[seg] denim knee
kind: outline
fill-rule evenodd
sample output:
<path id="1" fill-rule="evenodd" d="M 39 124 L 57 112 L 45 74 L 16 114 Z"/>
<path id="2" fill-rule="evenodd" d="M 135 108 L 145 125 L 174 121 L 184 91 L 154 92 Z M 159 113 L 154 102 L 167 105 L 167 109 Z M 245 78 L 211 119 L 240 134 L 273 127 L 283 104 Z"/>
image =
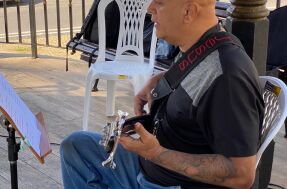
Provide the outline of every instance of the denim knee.
<path id="1" fill-rule="evenodd" d="M 81 132 L 76 132 L 74 133 L 73 133 L 65 138 L 61 143 L 60 146 L 60 154 L 65 154 L 65 153 L 70 151 L 73 147 L 74 148 L 73 142 L 74 144 L 77 140 L 81 140 L 79 139 L 83 137 L 82 136 Z"/>
<path id="2" fill-rule="evenodd" d="M 92 135 L 93 139 L 95 140 L 92 145 L 94 146 L 98 144 L 98 142 L 101 138 L 101 136 L 97 133 L 92 133 L 84 131 L 77 131 L 68 136 L 61 142 L 60 147 L 60 154 L 63 155 L 70 152 L 74 151 L 77 146 L 82 144 L 84 142 L 82 141 L 88 141 L 84 139 L 88 138 L 87 137 Z M 87 143 L 86 145 L 88 145 Z"/>

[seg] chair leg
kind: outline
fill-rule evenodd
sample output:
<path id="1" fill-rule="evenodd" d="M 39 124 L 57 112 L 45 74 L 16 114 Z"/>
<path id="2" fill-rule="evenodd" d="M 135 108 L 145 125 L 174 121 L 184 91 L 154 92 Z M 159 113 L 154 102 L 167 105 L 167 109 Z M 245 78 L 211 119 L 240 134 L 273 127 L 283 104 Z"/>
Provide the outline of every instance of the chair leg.
<path id="1" fill-rule="evenodd" d="M 132 81 L 132 83 L 134 91 L 134 95 L 136 95 L 143 87 L 147 81 L 150 77 L 150 76 L 139 75 L 134 77 L 133 77 L 131 81 Z"/>
<path id="2" fill-rule="evenodd" d="M 99 81 L 99 79 L 96 79 L 95 83 L 92 89 L 92 92 L 94 92 L 98 91 L 98 86 L 97 88 Z"/>
<path id="3" fill-rule="evenodd" d="M 115 86 L 116 88 L 115 83 L 115 81 L 111 80 L 107 80 L 107 92 L 106 109 L 106 115 L 109 116 L 113 116 L 115 113 Z"/>
<path id="4" fill-rule="evenodd" d="M 94 75 L 91 70 L 91 72 L 89 72 L 86 80 L 86 87 L 85 92 L 84 105 L 83 122 L 83 130 L 86 131 L 88 130 L 89 117 L 90 109 L 91 92 L 92 87 L 95 81 Z"/>
<path id="5" fill-rule="evenodd" d="M 134 90 L 134 95 L 138 95 L 137 94 L 143 87 L 150 77 L 151 76 L 145 76 L 141 75 L 140 77 L 140 75 L 138 76 L 133 78 L 132 81 L 133 86 Z M 145 113 L 149 113 L 149 109 L 148 104 L 146 104 L 143 109 L 144 114 Z"/>

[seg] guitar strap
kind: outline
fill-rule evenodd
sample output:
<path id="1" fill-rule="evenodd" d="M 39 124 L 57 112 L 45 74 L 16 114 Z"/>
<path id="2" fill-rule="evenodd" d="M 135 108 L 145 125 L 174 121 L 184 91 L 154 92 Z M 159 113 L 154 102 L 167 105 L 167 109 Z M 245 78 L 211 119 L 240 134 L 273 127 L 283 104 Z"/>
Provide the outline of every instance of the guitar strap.
<path id="1" fill-rule="evenodd" d="M 152 103 L 150 115 L 156 115 L 160 109 L 159 107 L 167 98 L 178 86 L 185 77 L 197 66 L 210 54 L 214 51 L 220 47 L 224 45 L 236 45 L 243 49 L 244 49 L 242 45 L 238 39 L 230 33 L 224 32 L 212 32 L 204 37 L 179 58 L 172 66 L 164 75 L 161 79 L 156 87 L 151 93 L 153 101 Z"/>
<path id="2" fill-rule="evenodd" d="M 176 89 L 183 79 L 211 53 L 220 47 L 226 45 L 236 45 L 243 49 L 244 49 L 240 41 L 236 37 L 229 33 L 225 32 L 218 32 L 220 27 L 221 26 L 217 25 L 209 30 L 205 36 L 203 37 L 176 61 L 164 75 L 160 80 L 155 89 L 151 93 L 153 102 L 151 107 L 150 114 L 145 115 L 141 116 L 137 116 L 126 120 L 124 126 L 129 126 L 130 130 L 136 122 L 142 123 L 147 130 L 151 133 L 155 134 L 158 127 L 157 124 L 161 124 L 162 122 L 163 115 L 165 111 L 161 111 L 165 105 L 169 95 Z"/>

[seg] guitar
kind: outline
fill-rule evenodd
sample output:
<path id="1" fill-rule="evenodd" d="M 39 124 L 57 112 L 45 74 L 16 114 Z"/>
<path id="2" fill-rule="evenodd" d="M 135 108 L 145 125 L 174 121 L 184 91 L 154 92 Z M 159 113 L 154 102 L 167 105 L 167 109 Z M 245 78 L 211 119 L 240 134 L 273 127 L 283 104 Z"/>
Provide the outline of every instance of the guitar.
<path id="1" fill-rule="evenodd" d="M 111 123 L 107 123 L 104 127 L 102 131 L 102 137 L 99 143 L 101 145 L 105 148 L 106 152 L 109 153 L 109 157 L 104 161 L 103 160 L 102 164 L 104 167 L 108 167 L 114 169 L 116 168 L 116 163 L 114 162 L 114 158 L 118 144 L 118 140 L 121 136 L 122 135 L 129 136 L 135 139 L 139 139 L 139 135 L 134 131 L 134 127 L 135 123 L 139 122 L 144 125 L 145 128 L 150 132 L 152 132 L 153 127 L 152 126 L 152 116 L 149 114 L 134 117 L 127 119 L 128 113 L 119 110 L 118 112 L 118 116 L 115 121 Z"/>

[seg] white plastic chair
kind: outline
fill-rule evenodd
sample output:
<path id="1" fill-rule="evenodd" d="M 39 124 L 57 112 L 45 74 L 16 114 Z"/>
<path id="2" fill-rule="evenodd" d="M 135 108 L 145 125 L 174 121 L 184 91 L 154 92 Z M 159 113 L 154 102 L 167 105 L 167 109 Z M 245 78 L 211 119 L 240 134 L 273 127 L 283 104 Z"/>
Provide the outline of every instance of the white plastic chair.
<path id="1" fill-rule="evenodd" d="M 266 82 L 268 81 L 274 85 L 280 87 L 281 91 L 278 97 L 278 101 L 276 102 L 270 99 L 267 95 L 263 94 L 265 104 L 265 108 L 263 126 L 264 129 L 262 134 L 266 136 L 258 151 L 256 155 L 256 167 L 257 167 L 260 161 L 262 155 L 267 147 L 274 138 L 276 135 L 280 130 L 280 129 L 283 125 L 287 115 L 287 88 L 284 82 L 277 78 L 269 76 L 260 76 L 260 84 L 262 89 L 264 89 Z M 279 116 L 278 116 L 271 122 L 269 122 L 271 117 L 274 116 L 275 110 L 276 112 L 279 107 Z"/>
<path id="2" fill-rule="evenodd" d="M 112 0 L 101 0 L 98 6 L 98 18 L 99 40 L 99 55 L 96 62 L 90 66 L 86 80 L 86 88 L 84 104 L 83 126 L 83 130 L 87 130 L 88 126 L 90 106 L 91 91 L 96 79 L 103 79 L 107 80 L 107 89 L 106 112 L 106 116 L 113 116 L 115 108 L 115 80 L 130 80 L 134 88 L 135 95 L 143 86 L 148 79 L 153 73 L 156 42 L 157 39 L 155 33 L 155 28 L 153 31 L 150 53 L 150 59 L 149 63 L 144 63 L 143 42 L 143 33 L 144 21 L 147 10 L 151 0 L 115 0 L 118 5 L 120 13 L 120 22 L 119 35 L 115 60 L 113 61 L 105 61 L 106 49 L 106 37 L 105 14 L 105 10 L 108 4 L 112 2 Z"/>

